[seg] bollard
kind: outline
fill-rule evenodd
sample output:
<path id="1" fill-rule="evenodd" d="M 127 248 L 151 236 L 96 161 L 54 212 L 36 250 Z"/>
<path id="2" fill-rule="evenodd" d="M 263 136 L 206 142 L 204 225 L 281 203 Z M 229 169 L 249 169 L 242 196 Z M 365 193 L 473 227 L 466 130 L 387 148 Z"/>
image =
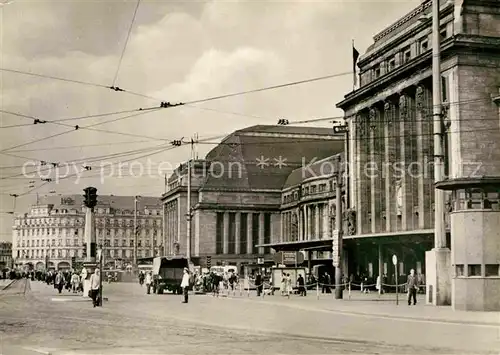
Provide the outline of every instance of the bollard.
<path id="1" fill-rule="evenodd" d="M 262 298 L 264 298 L 265 294 L 265 285 L 263 282 L 262 287 Z"/>
<path id="2" fill-rule="evenodd" d="M 348 287 L 348 298 L 351 299 L 351 282 L 349 282 Z"/>
<path id="3" fill-rule="evenodd" d="M 319 300 L 319 283 L 317 283 L 316 292 L 317 290 L 317 300 Z"/>
<path id="4" fill-rule="evenodd" d="M 242 295 L 242 285 L 240 282 L 239 286 L 240 294 L 240 298 Z"/>

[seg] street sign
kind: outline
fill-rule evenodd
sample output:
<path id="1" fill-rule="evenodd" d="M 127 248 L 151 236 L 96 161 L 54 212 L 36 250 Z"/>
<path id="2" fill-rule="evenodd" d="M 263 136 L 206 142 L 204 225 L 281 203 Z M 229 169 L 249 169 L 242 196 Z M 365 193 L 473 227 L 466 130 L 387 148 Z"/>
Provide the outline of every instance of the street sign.
<path id="1" fill-rule="evenodd" d="M 258 259 L 257 257 L 257 264 L 261 265 L 264 264 L 264 258 L 259 257 Z"/>
<path id="2" fill-rule="evenodd" d="M 296 262 L 296 252 L 283 252 L 283 264 L 295 264 Z"/>
<path id="3" fill-rule="evenodd" d="M 97 260 L 101 260 L 102 254 L 102 249 L 97 249 Z"/>
<path id="4" fill-rule="evenodd" d="M 397 256 L 394 254 L 392 257 L 392 261 L 393 265 L 394 265 L 396 266 L 398 261 Z"/>
<path id="5" fill-rule="evenodd" d="M 339 126 L 334 126 L 333 129 L 334 133 L 346 133 L 348 132 L 348 128 L 347 125 L 343 125 Z"/>

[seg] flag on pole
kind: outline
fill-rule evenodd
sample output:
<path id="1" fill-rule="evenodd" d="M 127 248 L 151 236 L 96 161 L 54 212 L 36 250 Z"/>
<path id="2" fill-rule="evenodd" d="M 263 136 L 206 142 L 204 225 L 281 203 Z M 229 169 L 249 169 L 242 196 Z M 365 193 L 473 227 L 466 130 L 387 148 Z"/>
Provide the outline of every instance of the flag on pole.
<path id="1" fill-rule="evenodd" d="M 357 76 L 356 64 L 360 54 L 359 53 L 357 49 L 355 48 L 354 43 L 354 39 L 352 42 L 352 46 L 353 64 L 353 90 L 357 87 L 358 83 Z"/>
<path id="2" fill-rule="evenodd" d="M 164 190 L 166 194 L 167 191 L 167 174 L 164 174 Z"/>

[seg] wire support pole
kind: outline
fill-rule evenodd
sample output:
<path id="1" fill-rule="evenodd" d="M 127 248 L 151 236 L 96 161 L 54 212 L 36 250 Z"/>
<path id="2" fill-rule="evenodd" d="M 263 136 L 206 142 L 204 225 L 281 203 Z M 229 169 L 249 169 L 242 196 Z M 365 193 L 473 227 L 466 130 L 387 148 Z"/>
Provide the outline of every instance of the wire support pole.
<path id="1" fill-rule="evenodd" d="M 186 215 L 187 221 L 187 229 L 186 252 L 186 257 L 190 265 L 191 262 L 191 250 L 192 228 L 192 209 L 191 205 L 192 173 L 192 169 L 194 146 L 194 141 L 195 140 L 191 139 L 190 148 L 190 156 L 187 165 L 187 211 Z"/>
<path id="2" fill-rule="evenodd" d="M 441 88 L 441 70 L 440 25 L 439 4 L 439 0 L 433 0 L 432 7 L 432 52 L 433 110 L 434 149 L 434 179 L 436 183 L 444 179 L 444 161 L 443 138 L 442 103 Z M 435 188 L 435 248 L 446 248 L 446 237 L 444 211 L 445 192 Z"/>
<path id="3" fill-rule="evenodd" d="M 138 232 L 137 215 L 137 208 L 138 196 L 134 196 L 134 238 L 133 261 L 133 265 L 136 270 L 137 268 L 137 236 Z"/>
<path id="4" fill-rule="evenodd" d="M 342 283 L 343 269 L 343 255 L 342 251 L 343 247 L 343 236 L 342 217 L 343 213 L 342 206 L 342 180 L 341 163 L 340 158 L 337 163 L 336 186 L 336 198 L 335 221 L 336 225 L 338 242 L 337 243 L 337 265 L 335 265 L 335 285 Z M 335 286 L 335 299 L 343 299 L 343 287 L 339 287 Z"/>

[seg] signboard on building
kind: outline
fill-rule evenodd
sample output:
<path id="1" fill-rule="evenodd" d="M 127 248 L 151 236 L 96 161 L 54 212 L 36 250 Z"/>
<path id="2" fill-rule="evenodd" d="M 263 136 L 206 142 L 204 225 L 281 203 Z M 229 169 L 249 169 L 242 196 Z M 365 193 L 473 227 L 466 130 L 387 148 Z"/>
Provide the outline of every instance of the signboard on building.
<path id="1" fill-rule="evenodd" d="M 259 257 L 258 259 L 257 257 L 257 264 L 261 265 L 264 264 L 264 258 Z"/>
<path id="2" fill-rule="evenodd" d="M 348 132 L 348 128 L 347 125 L 341 125 L 337 126 L 333 126 L 333 129 L 334 133 L 340 134 L 341 133 L 346 133 Z"/>
<path id="3" fill-rule="evenodd" d="M 334 230 L 332 234 L 333 239 L 332 246 L 332 262 L 334 267 L 339 267 L 340 263 L 339 256 L 339 234 L 338 230 Z"/>

